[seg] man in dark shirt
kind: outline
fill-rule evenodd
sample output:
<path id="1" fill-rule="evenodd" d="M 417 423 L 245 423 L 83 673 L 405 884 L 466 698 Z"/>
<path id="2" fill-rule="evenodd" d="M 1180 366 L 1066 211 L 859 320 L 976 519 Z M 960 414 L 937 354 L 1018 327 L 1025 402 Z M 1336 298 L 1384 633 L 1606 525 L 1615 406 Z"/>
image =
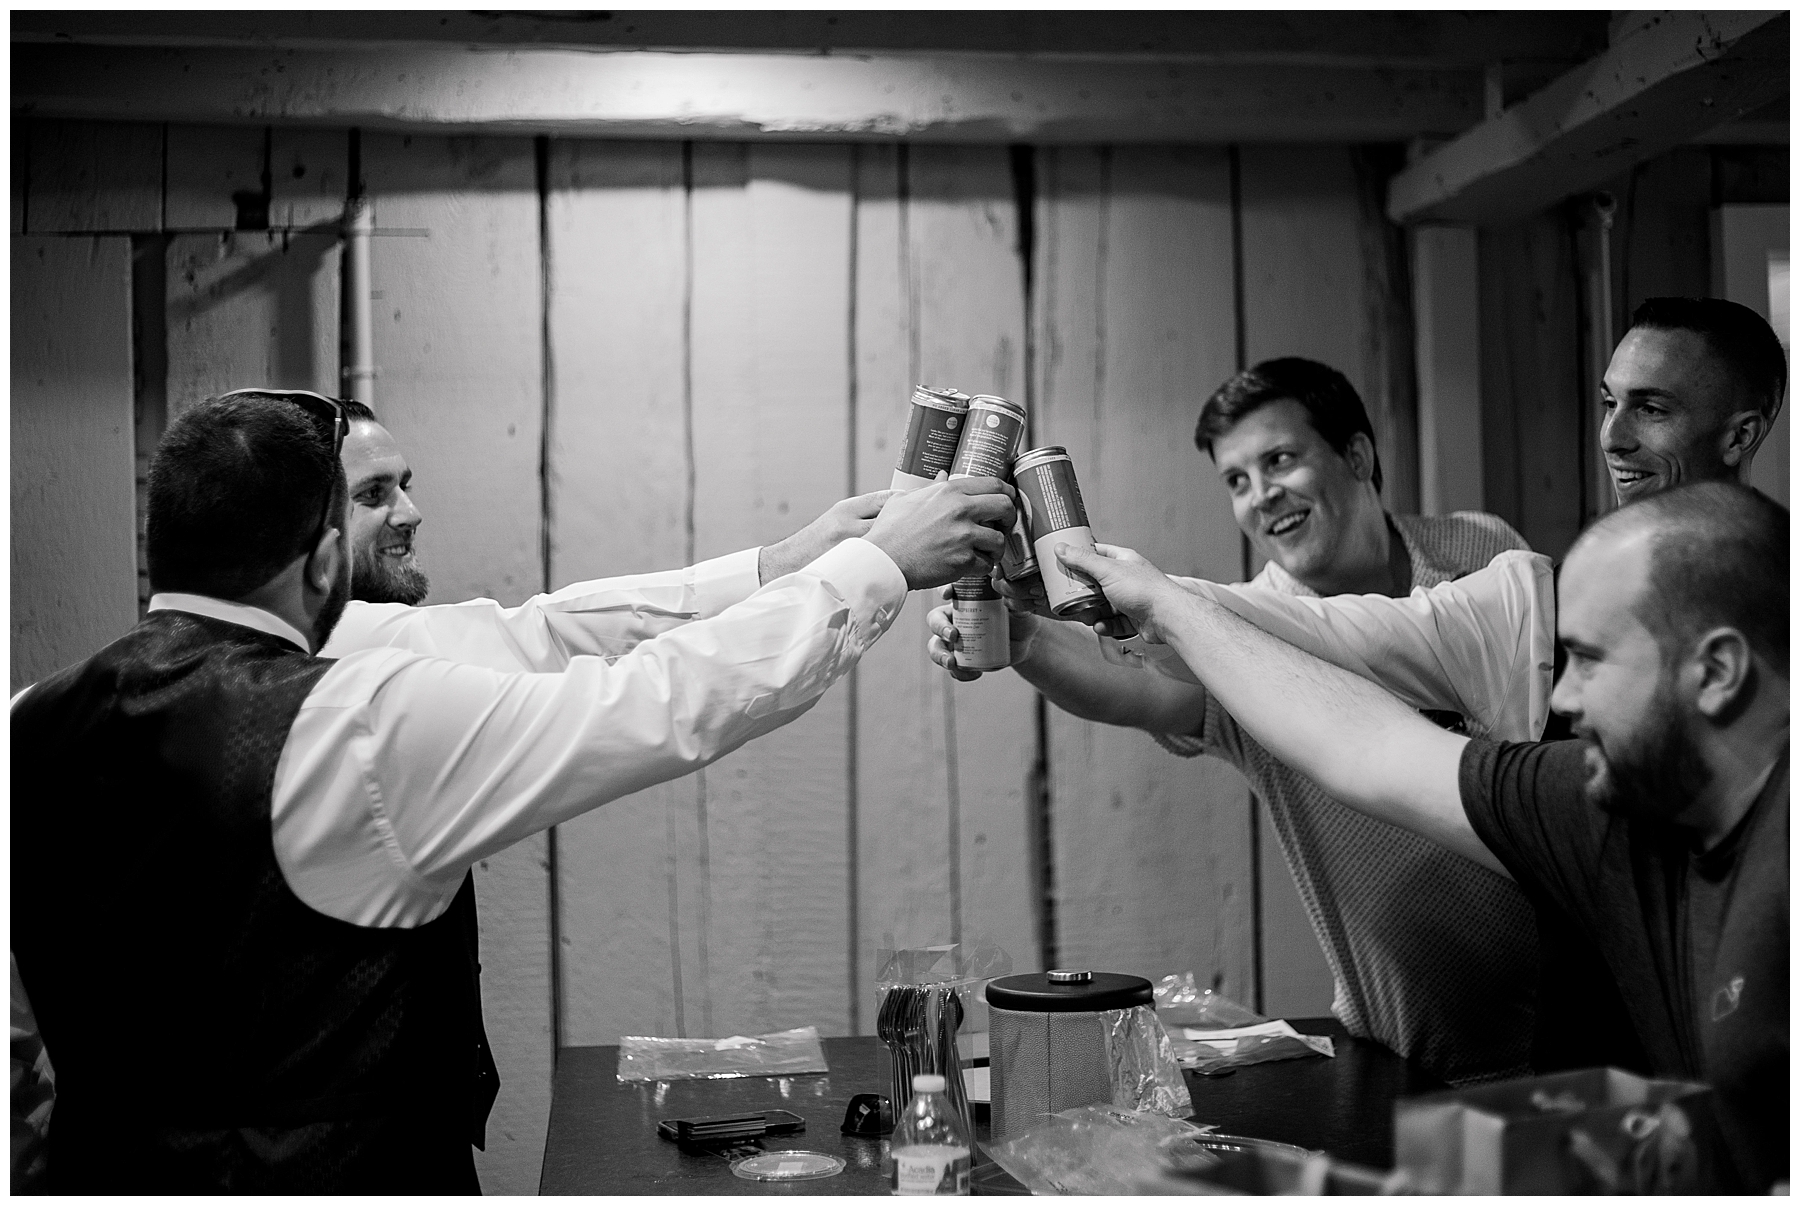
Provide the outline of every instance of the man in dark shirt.
<path id="1" fill-rule="evenodd" d="M 1785 509 L 1741 485 L 1711 482 L 1660 492 L 1603 517 L 1578 542 L 1563 566 L 1557 631 L 1570 656 L 1551 703 L 1572 721 L 1576 741 L 1504 744 L 1459 737 L 1423 720 L 1379 687 L 1294 649 L 1166 578 L 1128 550 L 1068 550 L 1064 563 L 1090 576 L 1150 637 L 1169 643 L 1259 742 L 1352 807 L 1435 840 L 1557 903 L 1601 952 L 1655 1073 L 1712 1084 L 1732 1164 L 1742 1188 L 1761 1193 L 1787 1178 L 1788 950 L 1787 924 L 1788 518 Z"/>

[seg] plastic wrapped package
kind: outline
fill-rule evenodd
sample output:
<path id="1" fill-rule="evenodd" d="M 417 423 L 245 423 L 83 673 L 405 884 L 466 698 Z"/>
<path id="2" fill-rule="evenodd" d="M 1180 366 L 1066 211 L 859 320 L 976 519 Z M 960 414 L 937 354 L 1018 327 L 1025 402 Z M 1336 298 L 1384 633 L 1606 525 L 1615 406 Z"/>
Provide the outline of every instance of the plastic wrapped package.
<path id="1" fill-rule="evenodd" d="M 1113 1104 L 1118 1108 L 1184 1118 L 1193 1113 L 1193 1105 L 1170 1038 L 1153 1007 L 1141 1006 L 1102 1012 L 1113 1091 Z"/>
<path id="2" fill-rule="evenodd" d="M 1192 971 L 1178 975 L 1170 975 L 1157 982 L 1153 989 L 1157 1011 L 1165 1026 L 1188 1026 L 1205 1029 L 1223 1029 L 1255 1025 L 1271 1020 L 1210 989 L 1198 989 Z"/>
<path id="3" fill-rule="evenodd" d="M 1166 1165 L 1169 1145 L 1204 1132 L 1199 1126 L 1157 1113 L 1122 1110 L 1114 1106 L 1092 1105 L 1058 1112 L 1003 1143 L 986 1145 L 988 1155 L 1019 1182 L 1036 1194 L 1130 1194 L 1149 1171 Z"/>
<path id="4" fill-rule="evenodd" d="M 621 1082 L 693 1079 L 716 1079 L 761 1076 L 784 1076 L 828 1072 L 816 1026 L 810 1026 L 758 1036 L 733 1036 L 721 1039 L 692 1039 L 636 1036 L 622 1036 L 617 1077 Z"/>
<path id="5" fill-rule="evenodd" d="M 1191 972 L 1164 977 L 1154 988 L 1157 1012 L 1164 1025 L 1174 1029 L 1170 1044 L 1179 1066 L 1214 1075 L 1239 1066 L 1314 1056 L 1335 1057 L 1335 1045 L 1329 1036 L 1302 1035 L 1284 1020 L 1271 1020 L 1214 991 L 1197 989 Z"/>
<path id="6" fill-rule="evenodd" d="M 890 1106 L 883 1126 L 889 1126 L 911 1096 L 911 1076 L 922 1072 L 946 1076 L 948 1095 L 967 1125 L 973 1122 L 962 1070 L 973 1066 L 977 1053 L 975 1036 L 988 1030 L 987 1009 L 983 990 L 992 979 L 1010 974 L 1013 965 L 1009 954 L 990 939 L 978 935 L 970 941 L 900 949 L 890 940 L 876 952 L 876 1034 L 884 1043 L 881 1062 L 889 1088 Z"/>

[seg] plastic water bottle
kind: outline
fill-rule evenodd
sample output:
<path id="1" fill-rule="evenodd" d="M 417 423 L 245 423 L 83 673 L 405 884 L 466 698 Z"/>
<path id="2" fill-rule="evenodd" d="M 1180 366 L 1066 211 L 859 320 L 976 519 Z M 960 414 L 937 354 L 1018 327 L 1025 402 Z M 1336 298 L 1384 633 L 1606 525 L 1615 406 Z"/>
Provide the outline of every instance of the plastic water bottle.
<path id="1" fill-rule="evenodd" d="M 961 1118 L 945 1094 L 946 1080 L 942 1075 L 918 1074 L 912 1078 L 913 1095 L 895 1126 L 890 1145 L 895 1195 L 969 1195 L 972 1147 Z"/>

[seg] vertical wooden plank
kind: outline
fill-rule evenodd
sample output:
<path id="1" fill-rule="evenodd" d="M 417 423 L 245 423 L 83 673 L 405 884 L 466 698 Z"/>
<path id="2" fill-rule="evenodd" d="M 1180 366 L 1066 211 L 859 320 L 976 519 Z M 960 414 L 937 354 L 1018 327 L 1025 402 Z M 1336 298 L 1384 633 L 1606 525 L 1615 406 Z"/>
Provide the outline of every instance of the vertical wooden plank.
<path id="1" fill-rule="evenodd" d="M 432 599 L 450 601 L 484 595 L 515 604 L 541 587 L 542 292 L 534 148 L 530 140 L 365 135 L 361 162 L 380 226 L 425 232 L 374 240 L 371 272 L 381 297 L 375 324 L 375 357 L 381 375 L 380 416 L 404 450 L 415 473 L 414 498 L 425 517 L 420 536 L 421 557 L 433 580 Z M 536 1184 L 547 1120 L 554 1044 L 550 987 L 548 840 L 542 834 L 489 859 L 476 874 L 482 921 L 483 998 L 486 1022 L 503 1083 L 477 1164 L 488 1193 L 528 1193 Z"/>
<path id="2" fill-rule="evenodd" d="M 1006 949 L 1018 971 L 1038 967 L 1040 958 L 1033 896 L 1029 780 L 1037 746 L 1033 692 L 1014 675 L 991 675 L 974 684 L 954 684 L 924 658 L 926 612 L 939 602 L 935 591 L 914 599 L 858 673 L 859 915 L 858 962 L 867 1030 L 876 951 L 891 940 L 904 946 L 985 940 Z M 1001 148 L 864 149 L 858 207 L 858 490 L 886 486 L 912 385 L 922 382 L 1029 401 L 1023 366 L 1025 328 L 1017 217 L 1007 153 Z"/>
<path id="3" fill-rule="evenodd" d="M 1244 314 L 1246 361 L 1251 364 L 1276 356 L 1301 356 L 1321 361 L 1341 371 L 1370 405 L 1369 391 L 1375 381 L 1366 354 L 1371 342 L 1365 305 L 1365 269 L 1360 244 L 1355 177 L 1348 149 L 1340 147 L 1251 146 L 1240 152 L 1244 273 Z"/>
<path id="4" fill-rule="evenodd" d="M 852 1006 L 861 1032 L 872 1032 L 877 950 L 892 942 L 906 947 L 950 940 L 952 929 L 945 711 L 947 695 L 940 671 L 924 657 L 926 612 L 937 602 L 934 591 L 910 599 L 881 642 L 864 657 L 855 674 L 858 899 L 853 978 L 859 992 Z M 856 372 L 856 491 L 886 488 L 897 454 L 912 385 L 924 374 L 918 357 L 918 309 L 908 206 L 901 175 L 904 150 L 889 145 L 857 148 L 855 328 Z"/>
<path id="5" fill-rule="evenodd" d="M 552 143 L 548 208 L 552 394 L 549 490 L 552 583 L 676 567 L 689 557 L 685 395 L 686 209 L 682 146 L 674 143 L 572 141 Z M 682 938 L 671 901 L 678 879 L 692 879 L 701 868 L 673 862 L 669 818 L 690 818 L 697 805 L 697 780 L 684 778 L 613 802 L 558 828 L 558 886 L 562 1041 L 570 1045 L 616 1043 L 621 1034 L 683 1034 L 679 954 Z"/>
<path id="6" fill-rule="evenodd" d="M 918 380 L 1029 402 L 1024 359 L 1026 332 L 1018 214 L 1009 156 L 1003 147 L 910 147 L 907 169 L 907 256 L 917 308 Z M 1030 780 L 1037 753 L 1035 692 L 1015 674 L 988 675 L 973 683 L 955 683 L 932 666 L 943 694 L 946 757 L 941 766 L 948 807 L 947 849 L 954 852 L 949 941 L 991 940 L 1010 954 L 1017 972 L 1038 968 L 1040 942 L 1032 896 L 1032 830 Z M 925 661 L 923 639 L 912 645 L 913 655 Z"/>
<path id="7" fill-rule="evenodd" d="M 1200 403 L 1235 366 L 1229 173 L 1224 153 L 1210 149 L 1133 147 L 1093 150 L 1066 147 L 1044 155 L 1040 280 L 1041 441 L 1069 447 L 1098 537 L 1137 548 L 1170 572 L 1236 579 L 1240 541 L 1223 488 L 1190 440 Z M 1173 760 L 1141 732 L 1091 724 L 1051 709 L 1049 739 L 1059 960 L 1154 976 L 1189 970 L 1235 996 L 1249 996 L 1252 967 L 1248 794 L 1241 777 L 1216 759 Z"/>
<path id="8" fill-rule="evenodd" d="M 1421 512 L 1431 515 L 1484 508 L 1482 477 L 1479 309 L 1476 230 L 1469 227 L 1421 227 L 1413 232 L 1414 302 L 1419 403 Z"/>
<path id="9" fill-rule="evenodd" d="M 1582 424 L 1597 432 L 1596 386 L 1584 379 L 1580 346 L 1582 327 L 1571 238 L 1560 214 L 1544 214 L 1515 226 L 1482 231 L 1479 237 L 1484 478 L 1488 507 L 1518 529 L 1536 551 L 1560 559 L 1577 535 L 1581 519 Z"/>
<path id="10" fill-rule="evenodd" d="M 14 301 L 11 323 L 11 691 L 91 654 L 137 622 L 133 466 L 133 403 L 130 331 L 130 240 L 126 238 L 14 238 L 11 265 Z"/>
<path id="11" fill-rule="evenodd" d="M 165 222 L 170 231 L 237 228 L 239 207 L 233 196 L 244 192 L 261 198 L 269 129 L 265 126 L 172 124 L 167 127 Z"/>
<path id="12" fill-rule="evenodd" d="M 1381 428 L 1378 391 L 1386 379 L 1376 320 L 1367 303 L 1369 286 L 1355 168 L 1349 148 L 1340 147 L 1257 146 L 1243 148 L 1240 159 L 1244 277 L 1244 339 L 1247 364 L 1278 356 L 1304 356 L 1338 368 L 1358 391 L 1374 424 L 1385 476 L 1392 477 L 1394 443 Z M 1305 998 L 1331 994 L 1332 976 L 1317 941 L 1294 942 L 1295 935 L 1312 933 L 1298 890 L 1277 851 L 1261 882 L 1261 959 L 1266 983 Z M 1258 572 L 1266 559 L 1252 551 L 1252 572 Z"/>
<path id="13" fill-rule="evenodd" d="M 1642 164 L 1611 185 L 1620 204 L 1614 232 L 1621 295 L 1614 335 L 1621 337 L 1632 309 L 1648 298 L 1662 296 L 1705 297 L 1711 286 L 1710 207 L 1712 203 L 1712 173 L 1708 149 L 1700 147 L 1679 147 Z"/>
<path id="14" fill-rule="evenodd" d="M 1725 204 L 1711 212 L 1713 281 L 1710 296 L 1722 297 L 1750 307 L 1770 321 L 1785 350 L 1791 349 L 1786 272 L 1789 246 L 1789 206 L 1785 204 Z M 1784 401 L 1774 426 L 1751 465 L 1747 483 L 1787 506 L 1789 491 L 1791 405 Z"/>
<path id="15" fill-rule="evenodd" d="M 33 120 L 29 125 L 30 163 L 28 208 L 31 233 L 146 232 L 161 230 L 163 126 L 155 124 Z"/>
<path id="16" fill-rule="evenodd" d="M 171 419 L 201 399 L 234 389 L 255 386 L 314 389 L 334 394 L 338 362 L 339 244 L 335 237 L 318 235 L 289 236 L 278 232 L 182 234 L 170 238 L 166 255 L 167 400 Z"/>
<path id="17" fill-rule="evenodd" d="M 699 144 L 693 148 L 692 400 L 696 486 L 694 502 L 695 554 L 704 557 L 777 539 L 821 512 L 848 489 L 849 149 L 832 146 Z M 702 826 L 707 862 L 705 994 L 700 1032 L 726 1034 L 813 1023 L 826 1033 L 845 1033 L 848 1023 L 844 920 L 849 879 L 846 844 L 848 700 L 842 689 L 827 694 L 807 715 L 702 771 Z"/>

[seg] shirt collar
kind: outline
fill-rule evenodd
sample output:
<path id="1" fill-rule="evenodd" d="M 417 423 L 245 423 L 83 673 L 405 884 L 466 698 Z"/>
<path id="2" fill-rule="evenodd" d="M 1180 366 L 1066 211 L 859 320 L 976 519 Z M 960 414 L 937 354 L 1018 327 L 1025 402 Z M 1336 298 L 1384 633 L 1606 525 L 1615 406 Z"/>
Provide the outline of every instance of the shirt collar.
<path id="1" fill-rule="evenodd" d="M 301 633 L 283 619 L 264 609 L 201 595 L 177 592 L 159 592 L 151 597 L 147 609 L 150 613 L 165 610 L 178 611 L 215 619 L 253 629 L 282 639 L 311 654 L 311 646 Z"/>

